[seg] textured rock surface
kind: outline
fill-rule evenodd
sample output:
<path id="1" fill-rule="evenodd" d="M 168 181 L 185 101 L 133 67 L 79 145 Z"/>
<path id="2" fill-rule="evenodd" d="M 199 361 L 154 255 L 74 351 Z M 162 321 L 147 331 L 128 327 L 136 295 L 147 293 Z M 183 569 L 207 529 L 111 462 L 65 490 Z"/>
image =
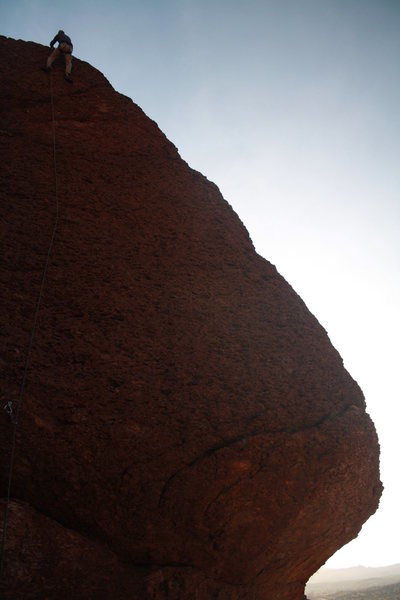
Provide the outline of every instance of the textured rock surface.
<path id="1" fill-rule="evenodd" d="M 2 403 L 18 400 L 43 270 L 56 213 L 50 80 L 54 97 L 59 221 L 46 279 L 17 430 L 2 593 L 4 598 L 96 598 L 260 600 L 302 600 L 306 580 L 337 548 L 356 536 L 363 522 L 376 510 L 381 490 L 378 469 L 378 442 L 360 390 L 347 372 L 322 327 L 272 265 L 257 255 L 245 229 L 214 184 L 188 166 L 154 123 L 131 100 L 116 93 L 100 73 L 82 61 L 74 60 L 74 86 L 63 81 L 61 64 L 50 77 L 39 70 L 49 51 L 40 45 L 1 38 L 1 229 Z M 5 411 L 0 411 L 1 495 L 5 498 L 13 428 Z"/>

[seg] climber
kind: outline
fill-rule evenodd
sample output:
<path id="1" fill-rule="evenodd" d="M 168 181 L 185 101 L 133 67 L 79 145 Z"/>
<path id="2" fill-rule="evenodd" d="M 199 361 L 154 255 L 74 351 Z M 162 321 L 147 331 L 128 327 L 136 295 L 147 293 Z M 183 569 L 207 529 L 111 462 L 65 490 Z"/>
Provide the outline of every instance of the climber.
<path id="1" fill-rule="evenodd" d="M 46 66 L 41 68 L 45 71 L 49 72 L 53 63 L 60 54 L 60 53 L 64 55 L 65 63 L 65 73 L 64 77 L 68 82 L 72 83 L 71 73 L 72 67 L 72 55 L 73 45 L 69 36 L 66 35 L 63 30 L 59 30 L 55 37 L 50 43 L 50 47 L 53 48 L 55 43 L 58 42 L 58 47 L 54 49 L 52 53 L 49 56 L 47 60 Z"/>

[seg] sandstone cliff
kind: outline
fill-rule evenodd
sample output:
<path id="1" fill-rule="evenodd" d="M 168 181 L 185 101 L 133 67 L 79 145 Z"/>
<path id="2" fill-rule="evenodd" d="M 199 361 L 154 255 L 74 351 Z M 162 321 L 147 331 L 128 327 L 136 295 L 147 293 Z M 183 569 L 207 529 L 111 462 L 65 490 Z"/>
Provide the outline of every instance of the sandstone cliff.
<path id="1" fill-rule="evenodd" d="M 378 465 L 378 442 L 359 387 L 351 378 L 321 325 L 271 264 L 256 254 L 244 226 L 214 185 L 186 164 L 160 130 L 131 100 L 115 92 L 103 76 L 87 63 L 74 59 L 74 86 L 63 81 L 61 64 L 48 76 L 39 70 L 49 51 L 43 46 L 2 37 L 0 74 L 1 228 L 2 406 L 10 401 L 17 408 L 45 262 L 58 209 L 58 222 L 48 264 L 17 427 L 2 586 L 2 599 L 75 599 L 302 600 L 306 580 L 338 548 L 357 535 L 362 523 L 376 510 L 381 492 Z M 2 512 L 6 499 L 14 425 L 3 409 L 0 418 Z M 56 171 L 54 167 L 51 90 L 55 117 Z"/>

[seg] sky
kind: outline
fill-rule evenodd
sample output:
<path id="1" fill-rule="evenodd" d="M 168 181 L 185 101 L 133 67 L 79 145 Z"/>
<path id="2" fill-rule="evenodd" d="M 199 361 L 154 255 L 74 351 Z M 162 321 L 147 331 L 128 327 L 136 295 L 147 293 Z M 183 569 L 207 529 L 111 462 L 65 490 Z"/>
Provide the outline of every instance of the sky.
<path id="1" fill-rule="evenodd" d="M 400 0 L 69 0 L 0 0 L 0 34 L 47 45 L 61 27 L 72 38 L 75 56 L 97 67 L 117 90 L 133 99 L 160 127 L 190 166 L 214 181 L 247 228 L 259 254 L 271 261 L 307 304 L 324 328 L 366 397 L 367 409 L 377 427 L 381 448 L 381 475 L 385 488 L 379 511 L 365 524 L 358 538 L 336 553 L 327 563 L 328 567 L 377 566 L 400 563 L 400 483 L 398 462 L 400 458 L 398 361 L 400 338 L 400 285 L 398 276 L 400 251 Z"/>

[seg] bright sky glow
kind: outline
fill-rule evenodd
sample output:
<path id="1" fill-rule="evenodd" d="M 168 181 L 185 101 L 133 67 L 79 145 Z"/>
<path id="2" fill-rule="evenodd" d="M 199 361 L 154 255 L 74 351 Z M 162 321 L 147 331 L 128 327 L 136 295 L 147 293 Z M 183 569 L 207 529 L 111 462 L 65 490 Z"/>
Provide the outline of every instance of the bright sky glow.
<path id="1" fill-rule="evenodd" d="M 399 416 L 398 347 L 400 340 L 400 287 L 398 275 L 400 252 L 400 0 L 179 0 L 95 0 L 62 2 L 58 0 L 0 0 L 0 35 L 48 44 L 60 27 L 73 38 L 74 54 L 102 71 L 118 91 L 132 98 L 160 127 L 190 165 L 216 183 L 248 229 L 258 252 L 277 266 L 325 328 L 348 369 L 365 393 L 368 409 L 376 425 L 381 443 L 381 474 L 386 489 L 378 512 L 364 527 L 359 538 L 337 553 L 328 563 L 332 567 L 359 565 L 373 566 L 400 563 L 400 488 L 398 460 L 400 456 Z"/>

